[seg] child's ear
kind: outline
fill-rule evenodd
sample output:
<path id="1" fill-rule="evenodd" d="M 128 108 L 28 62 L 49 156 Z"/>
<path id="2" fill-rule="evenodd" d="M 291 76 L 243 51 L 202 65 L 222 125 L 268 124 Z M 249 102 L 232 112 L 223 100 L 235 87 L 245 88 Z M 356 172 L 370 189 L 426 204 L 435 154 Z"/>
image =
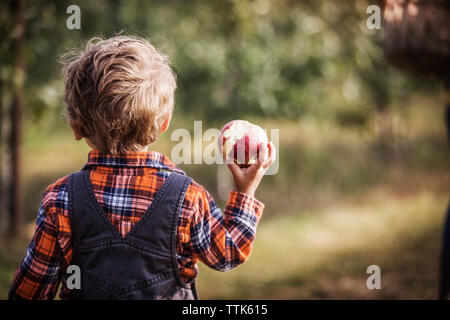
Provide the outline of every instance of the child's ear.
<path id="1" fill-rule="evenodd" d="M 160 128 L 160 133 L 162 133 L 166 131 L 167 131 L 168 127 L 169 127 L 172 115 L 172 112 L 170 112 L 167 116 Z"/>
<path id="2" fill-rule="evenodd" d="M 81 140 L 83 137 L 75 124 L 71 118 L 70 120 L 70 124 L 74 134 L 75 139 L 77 140 Z"/>

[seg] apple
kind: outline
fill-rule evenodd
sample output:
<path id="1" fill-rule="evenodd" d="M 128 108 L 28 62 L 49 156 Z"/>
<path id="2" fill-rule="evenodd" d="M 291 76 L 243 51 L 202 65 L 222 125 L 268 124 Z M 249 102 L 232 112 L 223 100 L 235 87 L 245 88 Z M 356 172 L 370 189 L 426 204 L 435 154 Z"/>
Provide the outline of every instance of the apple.
<path id="1" fill-rule="evenodd" d="M 222 129 L 219 139 L 219 143 L 224 159 L 230 158 L 241 167 L 248 167 L 249 165 L 257 163 L 258 156 L 260 151 L 260 144 L 262 143 L 266 145 L 268 144 L 268 138 L 266 132 L 259 126 L 244 120 L 234 120 L 227 123 Z"/>

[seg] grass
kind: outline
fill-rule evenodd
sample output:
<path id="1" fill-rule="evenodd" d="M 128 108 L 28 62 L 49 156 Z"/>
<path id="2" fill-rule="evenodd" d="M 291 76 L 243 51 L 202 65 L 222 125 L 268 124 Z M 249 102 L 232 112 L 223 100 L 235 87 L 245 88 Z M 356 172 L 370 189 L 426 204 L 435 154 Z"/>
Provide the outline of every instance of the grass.
<path id="1" fill-rule="evenodd" d="M 264 177 L 256 196 L 266 203 L 264 216 L 259 227 L 252 256 L 245 264 L 227 273 L 220 273 L 206 268 L 200 264 L 198 286 L 201 298 L 336 299 L 381 299 L 432 299 L 437 297 L 438 279 L 438 266 L 444 213 L 449 201 L 450 179 L 449 152 L 442 120 L 442 98 L 415 97 L 390 113 L 394 131 L 388 140 L 381 140 L 375 121 L 362 128 L 342 127 L 333 122 L 306 118 L 300 121 L 253 119 L 267 129 L 280 128 L 280 170 L 278 175 Z M 82 142 L 76 142 L 68 129 L 53 129 L 30 123 L 25 135 L 24 192 L 26 221 L 22 238 L 10 239 L 5 235 L 0 238 L 0 299 L 6 298 L 13 272 L 24 255 L 31 236 L 38 206 L 45 187 L 60 177 L 80 169 L 86 160 L 88 149 Z M 189 165 L 182 167 L 218 199 L 224 198 L 216 190 L 216 165 Z M 382 273 L 382 290 L 368 290 L 366 286 L 366 268 L 373 264 L 379 265 Z M 170 141 L 170 134 L 166 133 L 151 148 L 170 155 L 171 147 L 176 143 Z M 184 127 L 192 129 L 192 121 L 176 118 L 171 128 Z"/>
<path id="2" fill-rule="evenodd" d="M 372 299 L 376 298 L 417 299 L 436 299 L 438 284 L 437 271 L 444 211 L 448 200 L 446 193 L 438 194 L 422 191 L 400 198 L 381 191 L 363 205 L 350 206 L 341 205 L 316 212 L 306 212 L 300 215 L 290 215 L 262 222 L 259 228 L 253 253 L 248 262 L 233 271 L 221 274 L 202 267 L 199 274 L 198 288 L 202 298 L 227 299 L 231 298 L 242 299 Z M 366 268 L 373 264 L 380 266 L 382 274 L 382 290 L 369 291 L 366 286 Z"/>

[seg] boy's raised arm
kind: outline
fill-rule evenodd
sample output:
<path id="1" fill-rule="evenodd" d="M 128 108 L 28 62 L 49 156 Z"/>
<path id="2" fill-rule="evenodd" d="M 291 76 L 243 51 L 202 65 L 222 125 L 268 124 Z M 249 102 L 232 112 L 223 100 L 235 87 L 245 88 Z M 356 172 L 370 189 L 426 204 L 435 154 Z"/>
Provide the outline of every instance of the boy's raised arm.
<path id="1" fill-rule="evenodd" d="M 217 205 L 209 193 L 205 190 L 198 196 L 198 210 L 194 215 L 191 221 L 191 244 L 193 252 L 204 263 L 215 270 L 227 271 L 246 261 L 252 250 L 257 225 L 263 213 L 264 205 L 253 196 L 266 170 L 273 164 L 276 155 L 274 146 L 270 143 L 268 147 L 262 146 L 263 151 L 258 163 L 244 169 L 235 164 L 228 164 L 237 190 L 230 192 L 228 203 L 223 213 Z"/>
<path id="2" fill-rule="evenodd" d="M 224 211 L 218 207 L 210 194 L 206 190 L 199 195 L 198 202 L 198 212 L 195 213 L 191 221 L 190 228 L 191 242 L 192 250 L 197 258 L 208 266 L 216 270 L 223 271 L 227 271 L 245 262 L 251 253 L 257 225 L 262 215 L 264 207 L 263 203 L 251 196 L 237 191 L 231 191 L 228 202 Z"/>

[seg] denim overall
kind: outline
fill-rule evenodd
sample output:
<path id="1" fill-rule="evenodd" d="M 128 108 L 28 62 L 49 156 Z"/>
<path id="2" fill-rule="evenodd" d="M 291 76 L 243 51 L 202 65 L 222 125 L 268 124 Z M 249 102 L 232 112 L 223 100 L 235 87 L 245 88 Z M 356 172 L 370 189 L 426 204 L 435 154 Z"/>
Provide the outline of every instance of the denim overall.
<path id="1" fill-rule="evenodd" d="M 186 191 L 191 178 L 175 172 L 171 173 L 140 220 L 125 237 L 121 236 L 110 222 L 97 201 L 89 177 L 89 171 L 85 170 L 72 174 L 69 178 L 69 213 L 72 231 L 73 251 L 73 258 L 72 265 L 80 266 L 81 276 L 81 289 L 71 289 L 69 295 L 69 299 L 169 299 L 186 300 L 197 299 L 195 283 L 185 284 L 181 279 L 178 271 L 176 253 L 176 244 L 177 222 Z"/>

